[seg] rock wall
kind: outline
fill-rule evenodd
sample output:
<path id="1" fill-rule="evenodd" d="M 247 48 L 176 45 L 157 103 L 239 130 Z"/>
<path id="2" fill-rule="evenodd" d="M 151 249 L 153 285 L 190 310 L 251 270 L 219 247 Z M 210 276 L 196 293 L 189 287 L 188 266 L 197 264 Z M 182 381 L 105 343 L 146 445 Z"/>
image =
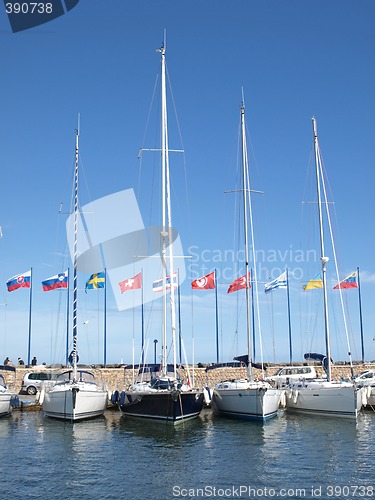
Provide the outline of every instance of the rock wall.
<path id="1" fill-rule="evenodd" d="M 242 378 L 246 377 L 246 372 L 245 368 L 219 368 L 207 371 L 207 373 L 205 368 L 189 368 L 190 379 L 195 387 L 212 387 L 217 383 L 223 380 L 228 380 Z M 122 366 L 118 367 L 97 368 L 85 367 L 81 367 L 94 373 L 97 379 L 107 383 L 109 391 L 122 390 L 126 388 L 132 383 L 136 376 L 132 369 L 126 369 Z M 28 372 L 33 371 L 42 371 L 40 367 L 30 368 L 16 366 L 16 373 L 6 371 L 2 372 L 9 388 L 16 393 L 20 392 L 24 375 Z M 332 368 L 332 378 L 337 380 L 343 378 L 347 379 L 351 377 L 350 367 L 347 365 L 334 365 Z M 356 375 L 365 370 L 371 369 L 375 369 L 375 364 L 368 364 L 354 365 L 354 372 Z M 270 376 L 276 373 L 279 368 L 286 365 L 271 365 L 266 371 L 266 375 Z M 261 371 L 257 369 L 253 369 L 253 378 L 261 377 Z M 319 376 L 323 374 L 323 370 L 321 366 L 314 365 Z M 43 370 L 50 371 L 62 371 L 63 369 L 44 367 Z M 186 370 L 182 370 L 181 375 L 184 380 L 187 381 L 188 375 Z"/>

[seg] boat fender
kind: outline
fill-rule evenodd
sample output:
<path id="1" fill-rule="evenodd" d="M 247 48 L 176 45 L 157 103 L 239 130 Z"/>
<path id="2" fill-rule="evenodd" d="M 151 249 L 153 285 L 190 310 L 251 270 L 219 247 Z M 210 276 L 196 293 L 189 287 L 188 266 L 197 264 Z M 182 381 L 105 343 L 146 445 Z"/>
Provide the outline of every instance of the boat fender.
<path id="1" fill-rule="evenodd" d="M 119 398 L 119 392 L 120 391 L 116 390 L 112 393 L 111 398 L 111 402 L 112 404 L 116 404 L 118 402 Z"/>
<path id="2" fill-rule="evenodd" d="M 209 387 L 205 387 L 203 391 L 204 395 L 204 400 L 206 405 L 209 405 L 211 401 L 211 391 Z"/>
<path id="3" fill-rule="evenodd" d="M 283 391 L 280 398 L 280 402 L 279 405 L 284 408 L 286 405 L 286 395 L 285 391 Z"/>
<path id="4" fill-rule="evenodd" d="M 291 391 L 293 392 L 293 403 L 296 404 L 298 399 L 299 393 L 299 392 L 300 391 L 296 390 Z"/>
<path id="5" fill-rule="evenodd" d="M 126 395 L 125 391 L 122 391 L 120 395 L 119 402 L 120 405 L 123 405 L 125 403 L 125 399 Z"/>
<path id="6" fill-rule="evenodd" d="M 44 400 L 45 394 L 45 389 L 43 388 L 40 392 L 38 396 L 37 402 L 41 405 L 42 405 Z"/>
<path id="7" fill-rule="evenodd" d="M 10 403 L 13 408 L 18 408 L 20 407 L 20 403 L 18 395 L 13 395 L 11 398 Z"/>

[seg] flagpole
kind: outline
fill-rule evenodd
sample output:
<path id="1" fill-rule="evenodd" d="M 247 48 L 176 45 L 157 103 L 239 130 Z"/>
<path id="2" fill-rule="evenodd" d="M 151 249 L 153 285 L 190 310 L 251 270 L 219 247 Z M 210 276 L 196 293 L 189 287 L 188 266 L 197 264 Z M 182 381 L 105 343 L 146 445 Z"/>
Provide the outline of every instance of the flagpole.
<path id="1" fill-rule="evenodd" d="M 66 330 L 66 366 L 70 365 L 69 364 L 69 353 L 68 355 L 69 347 L 69 290 L 70 278 L 69 273 L 70 275 L 70 270 L 68 267 L 68 280 L 67 297 L 66 316 L 67 317 Z"/>
<path id="2" fill-rule="evenodd" d="M 30 285 L 29 304 L 29 321 L 28 340 L 28 358 L 27 365 L 30 366 L 30 358 L 31 338 L 31 322 L 32 302 L 32 269 L 31 267 L 30 276 Z"/>
<path id="3" fill-rule="evenodd" d="M 219 339 L 218 320 L 218 303 L 217 284 L 217 272 L 216 267 L 214 271 L 215 287 L 215 306 L 216 312 L 215 310 L 216 328 L 216 351 L 217 363 L 219 363 Z"/>
<path id="4" fill-rule="evenodd" d="M 106 295 L 107 295 L 106 291 L 107 285 L 106 287 L 107 281 L 107 276 L 106 267 L 104 270 L 104 367 L 106 367 L 107 355 L 107 324 L 106 317 L 107 303 L 106 305 L 107 300 L 105 299 L 107 299 Z"/>
<path id="5" fill-rule="evenodd" d="M 143 267 L 141 270 L 141 331 L 142 339 L 141 337 L 142 349 L 142 367 L 144 364 L 144 306 L 143 277 Z"/>
<path id="6" fill-rule="evenodd" d="M 288 316 L 289 336 L 289 347 L 290 365 L 292 365 L 292 335 L 291 324 L 290 305 L 289 286 L 289 281 L 288 268 L 286 268 L 286 274 L 287 294 L 287 302 Z"/>
<path id="7" fill-rule="evenodd" d="M 362 312 L 361 297 L 361 293 L 360 278 L 359 267 L 357 267 L 358 285 L 359 308 L 360 323 L 361 343 L 361 345 L 362 363 L 364 363 L 365 356 L 364 351 L 364 342 L 363 331 Z"/>

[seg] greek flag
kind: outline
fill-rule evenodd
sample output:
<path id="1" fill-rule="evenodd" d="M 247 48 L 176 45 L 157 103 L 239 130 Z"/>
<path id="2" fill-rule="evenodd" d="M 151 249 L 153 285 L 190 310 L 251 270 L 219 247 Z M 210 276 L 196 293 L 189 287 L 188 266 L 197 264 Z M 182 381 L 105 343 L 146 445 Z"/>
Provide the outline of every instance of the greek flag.
<path id="1" fill-rule="evenodd" d="M 273 290 L 279 288 L 287 288 L 287 284 L 286 271 L 284 273 L 274 280 L 270 282 L 265 284 L 265 293 L 271 292 Z"/>

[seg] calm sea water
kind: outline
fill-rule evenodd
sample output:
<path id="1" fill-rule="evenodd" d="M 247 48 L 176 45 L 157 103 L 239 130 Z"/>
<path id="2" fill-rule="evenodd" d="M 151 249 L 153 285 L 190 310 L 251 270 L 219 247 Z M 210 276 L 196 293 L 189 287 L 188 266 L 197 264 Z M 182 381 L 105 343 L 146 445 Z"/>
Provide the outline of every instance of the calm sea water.
<path id="1" fill-rule="evenodd" d="M 47 419 L 39 412 L 15 412 L 9 417 L 0 419 L 2 498 L 85 499 L 129 498 L 133 500 L 189 498 L 375 498 L 375 413 L 367 412 L 361 414 L 357 422 L 330 418 L 288 416 L 284 412 L 264 425 L 248 422 L 241 422 L 213 417 L 210 411 L 205 410 L 199 418 L 177 428 L 171 428 L 164 425 L 127 419 L 112 411 L 99 419 L 71 424 Z"/>

